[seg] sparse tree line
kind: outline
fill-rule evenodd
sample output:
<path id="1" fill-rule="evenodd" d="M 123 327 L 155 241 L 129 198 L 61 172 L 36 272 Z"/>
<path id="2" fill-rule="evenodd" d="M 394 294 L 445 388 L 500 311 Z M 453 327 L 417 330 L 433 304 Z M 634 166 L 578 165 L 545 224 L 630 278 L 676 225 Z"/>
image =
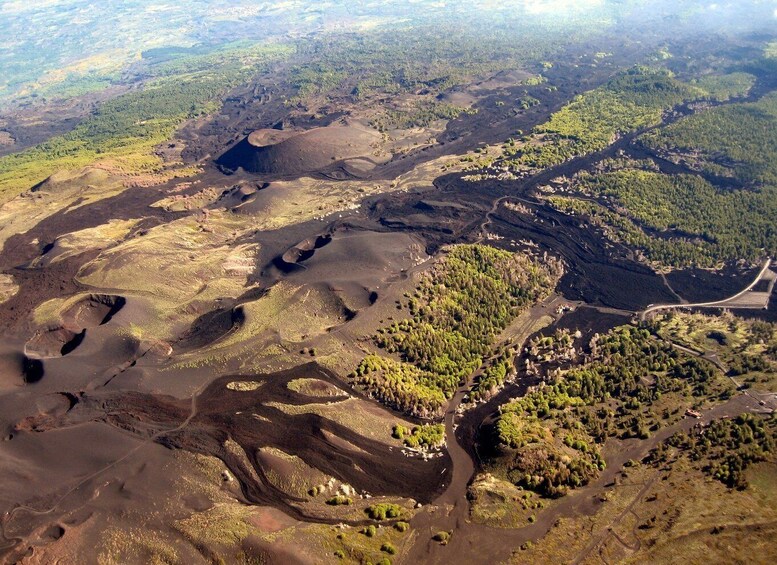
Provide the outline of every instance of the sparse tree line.
<path id="1" fill-rule="evenodd" d="M 743 489 L 748 487 L 746 471 L 751 464 L 773 458 L 777 439 L 777 420 L 774 416 L 766 417 L 745 413 L 734 419 L 715 420 L 706 427 L 698 428 L 689 433 L 679 432 L 672 436 L 651 453 L 650 461 L 657 463 L 666 461 L 671 448 L 679 450 L 687 455 L 692 462 L 704 472 L 731 488 Z"/>

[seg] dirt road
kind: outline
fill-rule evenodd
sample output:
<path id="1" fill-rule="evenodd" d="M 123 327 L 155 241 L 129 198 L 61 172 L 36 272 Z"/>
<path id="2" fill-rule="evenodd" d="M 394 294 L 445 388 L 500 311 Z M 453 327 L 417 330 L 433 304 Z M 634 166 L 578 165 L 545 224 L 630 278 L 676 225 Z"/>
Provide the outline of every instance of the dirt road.
<path id="1" fill-rule="evenodd" d="M 660 310 L 682 308 L 704 308 L 708 307 L 723 308 L 764 308 L 768 305 L 769 297 L 774 286 L 773 277 L 769 276 L 772 259 L 768 258 L 764 263 L 756 278 L 745 288 L 736 294 L 728 298 L 722 300 L 710 302 L 687 304 L 667 304 L 651 305 L 641 313 L 640 319 L 644 321 L 647 316 Z M 752 293 L 758 295 L 753 297 L 753 300 L 743 300 L 747 295 L 761 280 L 770 280 L 769 292 L 761 293 Z"/>

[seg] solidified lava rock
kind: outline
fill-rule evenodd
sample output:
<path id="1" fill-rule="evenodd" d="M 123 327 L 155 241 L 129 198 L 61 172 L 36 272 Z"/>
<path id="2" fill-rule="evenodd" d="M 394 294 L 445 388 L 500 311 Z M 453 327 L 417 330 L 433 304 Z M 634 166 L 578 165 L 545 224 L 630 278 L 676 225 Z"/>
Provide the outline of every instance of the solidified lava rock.
<path id="1" fill-rule="evenodd" d="M 42 360 L 25 357 L 23 363 L 23 367 L 22 371 L 25 383 L 32 384 L 39 382 L 43 377 L 45 372 Z"/>

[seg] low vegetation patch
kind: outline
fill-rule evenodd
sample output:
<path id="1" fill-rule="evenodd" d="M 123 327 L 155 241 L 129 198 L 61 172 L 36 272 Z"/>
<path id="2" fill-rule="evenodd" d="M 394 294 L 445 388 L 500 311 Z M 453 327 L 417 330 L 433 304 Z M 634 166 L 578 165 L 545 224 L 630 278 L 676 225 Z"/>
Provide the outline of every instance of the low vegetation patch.
<path id="1" fill-rule="evenodd" d="M 475 522 L 497 528 L 514 528 L 522 526 L 528 521 L 532 513 L 543 508 L 546 504 L 538 495 L 530 491 L 517 487 L 507 480 L 497 478 L 490 474 L 477 476 L 468 489 L 467 497 L 470 502 L 470 515 Z"/>
<path id="2" fill-rule="evenodd" d="M 662 315 L 653 321 L 655 331 L 664 338 L 698 351 L 713 351 L 729 369 L 730 373 L 735 376 L 746 376 L 745 381 L 754 385 L 765 385 L 766 390 L 777 391 L 777 386 L 772 382 L 777 371 L 777 324 L 755 319 L 745 319 L 729 312 L 718 315 L 711 315 L 696 313 L 671 312 Z"/>

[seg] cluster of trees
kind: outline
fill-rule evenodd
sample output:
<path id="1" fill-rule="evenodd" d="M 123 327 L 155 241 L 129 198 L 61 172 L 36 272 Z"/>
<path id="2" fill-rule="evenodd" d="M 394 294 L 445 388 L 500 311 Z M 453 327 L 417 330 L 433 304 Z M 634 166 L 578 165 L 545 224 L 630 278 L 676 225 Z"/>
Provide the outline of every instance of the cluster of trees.
<path id="1" fill-rule="evenodd" d="M 560 110 L 552 115 L 548 122 L 533 129 L 534 136 L 523 139 L 528 143 L 516 151 L 513 165 L 543 168 L 559 164 L 571 158 L 600 150 L 611 144 L 618 135 L 660 123 L 663 111 L 686 100 L 699 97 L 703 91 L 677 81 L 669 71 L 638 66 L 620 74 L 603 86 L 578 96 Z"/>
<path id="2" fill-rule="evenodd" d="M 586 362 L 559 373 L 545 384 L 502 406 L 496 424 L 495 440 L 498 454 L 492 463 L 495 470 L 501 470 L 515 483 L 548 496 L 562 496 L 567 489 L 585 484 L 605 466 L 597 446 L 611 436 L 647 438 L 660 424 L 660 420 L 652 411 L 651 406 L 664 395 L 674 394 L 682 398 L 706 397 L 723 390 L 725 382 L 712 365 L 703 360 L 685 357 L 669 345 L 652 337 L 648 329 L 624 326 L 592 340 Z"/>
<path id="3" fill-rule="evenodd" d="M 434 375 L 420 370 L 413 365 L 377 355 L 368 355 L 361 362 L 352 375 L 356 383 L 366 389 L 370 394 L 386 404 L 400 411 L 424 418 L 435 418 L 442 417 L 447 398 L 443 391 L 438 387 Z"/>
<path id="4" fill-rule="evenodd" d="M 696 462 L 703 471 L 732 488 L 743 489 L 748 486 L 745 471 L 753 463 L 763 461 L 773 456 L 777 439 L 777 419 L 773 416 L 767 419 L 757 415 L 745 413 L 734 419 L 718 420 L 712 422 L 698 433 L 687 434 L 680 431 L 668 439 L 666 444 L 684 451 L 692 461 Z M 663 460 L 667 453 L 663 450 L 653 454 L 653 460 Z"/>
<path id="5" fill-rule="evenodd" d="M 482 374 L 478 378 L 469 396 L 470 400 L 476 402 L 482 400 L 488 400 L 498 391 L 509 377 L 515 374 L 515 370 L 514 361 L 515 353 L 513 349 L 506 347 L 502 347 L 494 358 L 490 360 L 483 370 Z"/>
<path id="6" fill-rule="evenodd" d="M 370 506 L 364 510 L 365 512 L 371 519 L 379 521 L 396 518 L 400 516 L 402 512 L 402 507 L 396 504 L 390 503 L 379 503 Z"/>
<path id="7" fill-rule="evenodd" d="M 657 131 L 651 132 L 641 137 L 641 141 L 651 149 L 666 153 L 683 155 L 687 161 L 701 169 L 717 174 L 733 174 L 739 181 L 748 185 L 777 185 L 777 93 L 773 92 L 754 103 L 731 104 L 696 113 Z"/>
<path id="8" fill-rule="evenodd" d="M 413 448 L 436 448 L 442 446 L 445 440 L 445 429 L 443 424 L 425 424 L 420 426 L 416 425 L 409 429 L 404 426 L 398 424 L 393 427 L 392 436 L 403 441 L 406 446 Z"/>
<path id="9" fill-rule="evenodd" d="M 516 255 L 484 245 L 463 245 L 454 247 L 432 270 L 406 304 L 412 317 L 380 330 L 375 338 L 378 346 L 393 354 L 400 354 L 402 362 L 373 355 L 365 357 L 354 373 L 355 380 L 385 403 L 422 417 L 440 417 L 446 399 L 450 398 L 460 384 L 479 367 L 490 350 L 496 336 L 522 308 L 546 295 L 554 286 L 562 271 L 561 263 L 552 259 L 542 264 L 522 255 Z M 482 386 L 484 390 L 503 377 L 493 363 L 486 370 L 492 380 Z"/>
<path id="10" fill-rule="evenodd" d="M 375 338 L 376 344 L 387 352 L 401 356 L 402 363 L 368 356 L 355 371 L 355 379 L 383 401 L 422 416 L 437 416 L 445 399 L 450 398 L 461 383 L 480 366 L 492 347 L 497 335 L 523 308 L 547 295 L 554 287 L 562 272 L 561 263 L 553 258 L 541 263 L 521 254 L 514 254 L 483 245 L 455 245 L 431 270 L 407 304 L 412 317 L 380 330 Z"/>
<path id="11" fill-rule="evenodd" d="M 777 345 L 777 325 L 763 320 L 756 320 L 749 321 L 748 328 L 748 342 L 755 344 L 761 343 L 766 344 L 773 344 Z"/>
<path id="12" fill-rule="evenodd" d="M 542 103 L 538 99 L 526 94 L 518 99 L 516 102 L 517 108 L 521 110 L 527 110 Z"/>
<path id="13" fill-rule="evenodd" d="M 773 368 L 767 359 L 763 355 L 736 354 L 728 364 L 730 374 L 737 376 L 744 375 L 751 372 L 772 372 Z"/>
<path id="14" fill-rule="evenodd" d="M 421 305 L 410 309 L 416 313 L 411 319 L 395 323 L 378 334 L 376 342 L 390 353 L 400 353 L 404 359 L 440 376 L 442 388 L 451 395 L 460 381 L 481 365 L 483 356 L 489 352 L 495 336 L 526 306 L 547 295 L 561 273 L 561 264 L 552 258 L 543 265 L 524 255 L 514 254 L 483 245 L 462 245 L 452 248 L 446 257 L 436 265 L 413 297 Z"/>
<path id="15" fill-rule="evenodd" d="M 605 468 L 604 463 L 597 451 L 592 457 L 582 456 L 571 457 L 557 449 L 551 444 L 539 444 L 516 452 L 512 462 L 512 467 L 507 474 L 509 480 L 526 489 L 534 491 L 546 497 L 557 498 L 565 495 L 570 488 L 575 488 L 586 484 L 598 476 L 599 472 Z"/>
<path id="16" fill-rule="evenodd" d="M 349 497 L 342 495 L 336 495 L 326 500 L 326 504 L 332 506 L 348 506 L 353 504 L 353 500 Z"/>

